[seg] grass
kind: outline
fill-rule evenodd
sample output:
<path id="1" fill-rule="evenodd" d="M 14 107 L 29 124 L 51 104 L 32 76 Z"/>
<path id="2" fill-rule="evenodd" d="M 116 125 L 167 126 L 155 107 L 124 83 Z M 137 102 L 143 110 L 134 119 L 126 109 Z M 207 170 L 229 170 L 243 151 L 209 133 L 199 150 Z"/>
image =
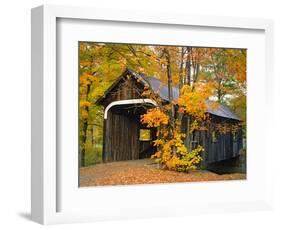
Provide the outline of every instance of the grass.
<path id="1" fill-rule="evenodd" d="M 85 166 L 89 166 L 97 164 L 102 162 L 102 145 L 100 144 L 98 145 L 93 146 L 95 147 L 90 146 L 86 146 L 85 162 Z"/>

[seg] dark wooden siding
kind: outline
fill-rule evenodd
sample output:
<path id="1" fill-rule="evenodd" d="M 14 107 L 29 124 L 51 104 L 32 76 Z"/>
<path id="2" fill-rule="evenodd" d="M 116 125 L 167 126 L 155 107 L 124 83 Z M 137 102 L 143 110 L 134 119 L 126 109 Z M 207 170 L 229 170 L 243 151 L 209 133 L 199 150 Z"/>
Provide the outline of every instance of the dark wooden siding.
<path id="1" fill-rule="evenodd" d="M 127 106 L 114 106 L 109 110 L 107 120 L 104 121 L 104 133 L 103 156 L 103 161 L 107 162 L 110 161 L 117 161 L 138 159 L 148 157 L 155 151 L 152 146 L 152 141 L 139 141 L 139 132 L 140 128 L 145 128 L 140 122 L 140 115 L 145 113 L 145 109 L 142 107 L 134 107 L 132 104 Z M 143 92 L 142 86 L 133 78 L 128 78 L 125 76 L 118 85 L 112 89 L 111 93 L 103 100 L 104 108 L 112 102 L 118 100 L 137 99 L 141 98 L 141 92 Z M 152 129 L 152 137 L 155 138 L 156 131 Z"/>
<path id="2" fill-rule="evenodd" d="M 143 86 L 133 78 L 131 77 L 128 78 L 124 77 L 125 78 L 121 80 L 119 84 L 115 86 L 109 94 L 103 100 L 103 106 L 105 107 L 109 104 L 114 101 L 123 100 L 134 99 L 138 99 L 142 97 L 141 94 L 143 91 Z"/>
<path id="3" fill-rule="evenodd" d="M 127 116 L 123 114 L 117 114 L 113 112 L 109 111 L 108 118 L 105 122 L 104 146 L 104 151 L 103 149 L 104 154 L 103 161 L 112 161 L 131 160 L 139 158 L 139 148 L 138 133 L 139 127 L 138 129 L 138 124 L 134 118 Z"/>
<path id="4" fill-rule="evenodd" d="M 211 122 L 209 126 L 208 131 L 197 131 L 193 133 L 192 147 L 195 148 L 198 144 L 204 147 L 205 151 L 202 154 L 203 160 L 201 163 L 201 167 L 205 167 L 209 163 L 217 162 L 236 157 L 240 154 L 240 150 L 242 149 L 242 133 L 241 128 L 236 134 L 235 139 L 231 132 L 223 133 L 216 132 L 216 141 L 213 141 L 212 134 L 214 130 L 214 124 L 218 124 L 218 123 L 222 124 L 224 122 L 232 124 L 238 124 L 238 122 L 233 120 L 217 117 L 211 117 Z M 183 117 L 182 121 L 183 127 L 182 132 L 187 132 L 186 127 L 187 124 L 186 117 Z"/>
<path id="5" fill-rule="evenodd" d="M 216 141 L 213 140 L 212 135 L 213 130 L 212 125 L 211 126 L 208 132 L 204 131 L 203 130 L 204 134 L 202 133 L 200 137 L 201 137 L 199 142 L 203 147 L 204 145 L 205 152 L 203 158 L 204 158 L 204 162 L 205 164 L 210 163 L 217 162 L 236 157 L 240 154 L 240 150 L 242 149 L 242 129 L 238 130 L 235 137 L 234 136 L 231 132 L 222 133 L 218 132 L 216 132 Z M 227 122 L 232 123 L 234 124 L 238 122 L 234 121 L 225 121 L 222 117 L 218 120 L 214 119 L 216 123 L 219 122 Z"/>
<path id="6" fill-rule="evenodd" d="M 232 158 L 239 155 L 239 150 L 238 148 L 239 144 L 238 142 L 234 143 L 233 140 L 233 136 L 230 132 L 225 134 L 219 134 L 217 137 L 217 141 L 213 141 L 211 137 L 210 136 L 207 140 L 207 144 L 205 147 L 206 153 L 206 160 L 205 158 L 206 163 L 210 163 L 224 160 Z"/>

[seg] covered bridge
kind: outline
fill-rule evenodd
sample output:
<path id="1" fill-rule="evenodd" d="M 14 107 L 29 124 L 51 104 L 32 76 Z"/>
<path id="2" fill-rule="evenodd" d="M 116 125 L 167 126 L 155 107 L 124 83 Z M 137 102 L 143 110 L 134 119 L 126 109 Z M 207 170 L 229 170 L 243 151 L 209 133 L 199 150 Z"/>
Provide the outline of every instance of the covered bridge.
<path id="1" fill-rule="evenodd" d="M 156 78 L 137 73 L 127 68 L 114 82 L 104 94 L 96 103 L 104 107 L 104 121 L 103 144 L 103 152 L 102 157 L 104 162 L 115 161 L 139 159 L 149 157 L 156 151 L 152 141 L 156 139 L 156 128 L 148 128 L 140 122 L 140 116 L 146 113 L 146 109 L 157 106 L 156 102 L 147 98 L 143 98 L 142 94 L 145 86 L 149 87 L 151 91 L 159 95 L 161 99 L 168 102 L 168 87 L 163 82 Z M 242 132 L 240 128 L 235 134 L 228 132 L 224 134 L 215 132 L 210 125 L 209 130 L 203 131 L 196 131 L 193 142 L 199 144 L 204 147 L 202 166 L 212 163 L 230 159 L 238 156 L 242 145 Z M 239 118 L 229 110 L 229 108 L 223 105 L 219 105 L 217 109 L 212 109 L 210 105 L 207 112 L 211 115 L 212 124 L 224 122 L 232 124 L 240 124 Z M 179 87 L 172 87 L 173 99 L 179 98 Z"/>

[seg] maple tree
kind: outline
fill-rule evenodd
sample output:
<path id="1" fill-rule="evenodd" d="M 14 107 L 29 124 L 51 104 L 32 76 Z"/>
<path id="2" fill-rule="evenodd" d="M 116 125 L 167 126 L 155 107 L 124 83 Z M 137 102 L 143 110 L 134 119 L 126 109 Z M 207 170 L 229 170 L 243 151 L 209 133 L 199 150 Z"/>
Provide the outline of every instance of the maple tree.
<path id="1" fill-rule="evenodd" d="M 192 87 L 188 85 L 184 85 L 181 90 L 181 93 L 179 98 L 166 105 L 158 99 L 158 103 L 159 107 L 148 110 L 148 112 L 142 116 L 141 121 L 149 127 L 153 127 L 158 128 L 157 137 L 153 144 L 158 147 L 158 151 L 152 156 L 156 161 L 169 169 L 180 171 L 188 171 L 192 169 L 196 169 L 202 159 L 200 155 L 204 150 L 202 146 L 197 146 L 196 148 L 192 149 L 190 145 L 184 143 L 184 139 L 187 135 L 186 132 L 181 131 L 182 124 L 180 119 L 171 116 L 176 116 L 171 113 L 171 106 L 177 106 L 178 113 L 182 113 L 189 116 L 192 116 L 193 120 L 187 131 L 189 139 L 192 133 L 199 128 L 199 122 L 206 120 L 207 118 L 206 114 L 207 108 L 206 100 L 210 95 L 211 90 L 209 90 L 204 86 Z M 144 95 L 148 95 L 147 91 Z"/>

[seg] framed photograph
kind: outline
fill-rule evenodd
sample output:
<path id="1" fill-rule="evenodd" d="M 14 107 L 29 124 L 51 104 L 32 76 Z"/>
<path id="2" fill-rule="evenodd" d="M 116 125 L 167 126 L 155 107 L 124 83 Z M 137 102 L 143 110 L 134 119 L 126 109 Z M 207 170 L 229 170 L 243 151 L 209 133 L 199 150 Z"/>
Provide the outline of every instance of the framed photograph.
<path id="1" fill-rule="evenodd" d="M 32 200 L 31 208 L 33 220 L 43 224 L 48 224 L 119 219 L 173 216 L 199 213 L 262 210 L 272 208 L 271 197 L 272 189 L 270 139 L 269 134 L 272 130 L 270 115 L 273 110 L 272 96 L 273 72 L 273 24 L 270 20 L 164 14 L 153 12 L 132 12 L 57 6 L 42 6 L 32 9 Z"/>

